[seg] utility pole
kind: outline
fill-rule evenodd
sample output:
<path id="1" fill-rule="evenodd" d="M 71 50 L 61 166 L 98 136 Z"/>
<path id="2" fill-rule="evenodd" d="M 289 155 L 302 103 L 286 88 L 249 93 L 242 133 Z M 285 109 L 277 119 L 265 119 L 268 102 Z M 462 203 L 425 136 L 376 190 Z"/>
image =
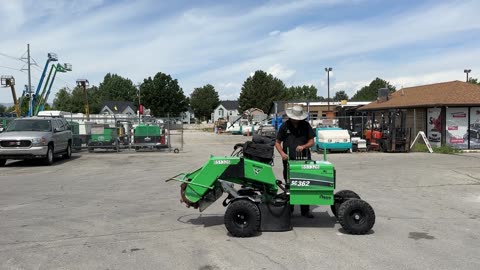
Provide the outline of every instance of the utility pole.
<path id="1" fill-rule="evenodd" d="M 27 91 L 29 98 L 29 111 L 28 115 L 30 116 L 32 111 L 32 102 L 33 98 L 32 94 L 31 77 L 31 59 L 30 48 L 30 44 L 27 44 L 27 58 L 22 58 L 22 60 L 27 60 L 28 82 L 28 87 Z M 24 70 L 23 68 L 22 70 Z"/>
<path id="2" fill-rule="evenodd" d="M 31 63 L 30 48 L 30 44 L 27 44 L 27 54 L 28 60 L 27 58 L 28 64 L 28 92 L 30 97 L 29 104 L 29 110 L 31 110 L 33 97 L 32 96 L 31 76 Z"/>
<path id="3" fill-rule="evenodd" d="M 330 89 L 329 74 L 332 70 L 332 68 L 330 67 L 326 68 L 325 67 L 325 71 L 327 72 L 327 91 L 328 95 L 327 99 L 328 105 L 327 109 L 330 113 Z"/>

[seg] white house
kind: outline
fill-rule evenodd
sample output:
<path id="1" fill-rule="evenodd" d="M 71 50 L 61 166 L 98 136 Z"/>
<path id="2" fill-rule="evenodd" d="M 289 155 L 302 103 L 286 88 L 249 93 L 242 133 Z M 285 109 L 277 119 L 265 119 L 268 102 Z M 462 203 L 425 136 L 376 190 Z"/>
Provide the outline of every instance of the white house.
<path id="1" fill-rule="evenodd" d="M 228 100 L 224 101 L 221 101 L 219 105 L 217 106 L 212 114 L 212 121 L 215 122 L 219 120 L 219 119 L 223 119 L 228 121 L 231 122 L 237 119 L 239 115 L 238 109 L 239 105 L 238 101 L 233 101 Z"/>
<path id="2" fill-rule="evenodd" d="M 184 124 L 188 124 L 193 123 L 194 119 L 195 121 L 195 116 L 193 110 L 190 108 L 189 107 L 188 111 L 181 113 L 181 119 Z"/>

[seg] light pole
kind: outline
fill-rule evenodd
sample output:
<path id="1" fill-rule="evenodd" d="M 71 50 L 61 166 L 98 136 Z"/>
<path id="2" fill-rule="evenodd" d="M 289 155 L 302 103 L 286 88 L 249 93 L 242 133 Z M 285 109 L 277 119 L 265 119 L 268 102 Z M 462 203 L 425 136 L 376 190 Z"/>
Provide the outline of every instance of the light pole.
<path id="1" fill-rule="evenodd" d="M 85 113 L 87 116 L 87 121 L 90 121 L 89 114 L 89 109 L 88 98 L 87 94 L 86 87 L 89 86 L 89 81 L 86 79 L 79 79 L 76 81 L 77 85 L 77 86 L 82 87 L 84 95 L 84 103 Z"/>
<path id="2" fill-rule="evenodd" d="M 465 68 L 464 73 L 466 73 L 466 82 L 468 82 L 468 75 L 471 71 L 471 69 L 466 69 Z"/>
<path id="3" fill-rule="evenodd" d="M 328 111 L 330 111 L 330 101 L 329 84 L 329 74 L 332 70 L 332 68 L 330 67 L 326 68 L 325 67 L 325 71 L 327 72 L 327 97 Z"/>

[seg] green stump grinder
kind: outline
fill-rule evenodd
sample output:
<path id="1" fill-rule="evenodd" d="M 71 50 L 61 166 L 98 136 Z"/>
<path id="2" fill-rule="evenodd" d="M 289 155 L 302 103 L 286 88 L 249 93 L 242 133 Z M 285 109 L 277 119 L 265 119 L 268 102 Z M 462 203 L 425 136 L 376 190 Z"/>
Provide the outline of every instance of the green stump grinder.
<path id="1" fill-rule="evenodd" d="M 227 207 L 224 217 L 225 226 L 231 235 L 237 237 L 248 237 L 256 235 L 259 231 L 287 231 L 292 229 L 291 220 L 291 205 L 328 205 L 345 232 L 352 234 L 365 234 L 370 232 L 375 222 L 375 214 L 372 207 L 353 191 L 345 190 L 334 193 L 336 182 L 336 173 L 333 164 L 327 161 L 325 153 L 322 161 L 310 160 L 288 160 L 287 178 L 285 182 L 276 179 L 273 170 L 274 139 L 255 135 L 252 141 L 235 145 L 231 156 L 211 156 L 204 166 L 190 173 L 181 173 L 167 180 L 181 181 L 181 202 L 202 212 L 215 201 L 222 197 L 224 193 L 228 194 L 223 202 L 223 206 Z"/>

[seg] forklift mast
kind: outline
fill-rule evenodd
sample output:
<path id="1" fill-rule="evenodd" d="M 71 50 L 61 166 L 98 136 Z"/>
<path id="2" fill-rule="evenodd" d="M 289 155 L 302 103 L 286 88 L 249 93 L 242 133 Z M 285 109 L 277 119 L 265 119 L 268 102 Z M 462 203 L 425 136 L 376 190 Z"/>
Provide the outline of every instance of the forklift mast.
<path id="1" fill-rule="evenodd" d="M 407 110 L 403 109 L 393 109 L 395 110 L 390 110 L 382 114 L 382 121 L 381 126 L 382 134 L 381 145 L 380 143 L 381 149 L 385 152 L 406 152 L 409 150 L 410 136 L 411 138 L 410 130 L 406 126 L 406 122 Z"/>

